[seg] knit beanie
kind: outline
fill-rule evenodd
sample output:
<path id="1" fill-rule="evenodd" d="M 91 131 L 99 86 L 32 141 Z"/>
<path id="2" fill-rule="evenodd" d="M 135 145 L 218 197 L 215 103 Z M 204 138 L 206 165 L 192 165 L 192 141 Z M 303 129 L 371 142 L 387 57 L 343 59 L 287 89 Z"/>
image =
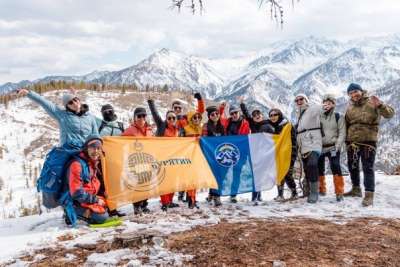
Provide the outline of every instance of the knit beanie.
<path id="1" fill-rule="evenodd" d="M 328 101 L 330 101 L 334 104 L 336 104 L 336 98 L 331 94 L 325 94 L 323 97 L 323 102 Z"/>
<path id="2" fill-rule="evenodd" d="M 62 96 L 62 100 L 63 106 L 65 106 L 66 107 L 70 101 L 77 97 L 76 95 L 68 93 L 66 93 Z"/>
<path id="3" fill-rule="evenodd" d="M 309 99 L 308 98 L 305 94 L 301 93 L 300 93 L 296 95 L 295 98 L 296 100 L 299 96 L 300 97 L 304 98 L 305 102 L 308 103 L 309 103 Z"/>
<path id="4" fill-rule="evenodd" d="M 362 91 L 362 87 L 358 84 L 354 83 L 350 83 L 350 84 L 347 89 L 347 91 L 348 95 L 351 91 Z"/>

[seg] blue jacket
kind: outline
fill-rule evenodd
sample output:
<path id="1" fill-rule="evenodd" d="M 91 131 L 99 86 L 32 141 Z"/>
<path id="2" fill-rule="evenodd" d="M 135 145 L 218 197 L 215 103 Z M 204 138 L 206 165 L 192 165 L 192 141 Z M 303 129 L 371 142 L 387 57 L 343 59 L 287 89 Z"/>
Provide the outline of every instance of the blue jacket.
<path id="1" fill-rule="evenodd" d="M 40 95 L 32 91 L 30 91 L 27 96 L 32 100 L 42 106 L 47 113 L 52 117 L 57 120 L 60 128 L 60 147 L 66 144 L 81 147 L 84 143 L 86 139 L 89 135 L 98 134 L 98 127 L 94 116 L 88 113 L 83 114 L 79 116 L 69 111 L 60 108 Z"/>

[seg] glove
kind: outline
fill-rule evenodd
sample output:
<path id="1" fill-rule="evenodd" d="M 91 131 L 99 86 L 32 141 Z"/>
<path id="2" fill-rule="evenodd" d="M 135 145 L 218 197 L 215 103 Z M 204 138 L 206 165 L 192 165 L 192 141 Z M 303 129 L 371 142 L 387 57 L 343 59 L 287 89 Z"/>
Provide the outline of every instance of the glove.
<path id="1" fill-rule="evenodd" d="M 197 93 L 194 94 L 194 98 L 196 98 L 198 100 L 202 100 L 201 94 L 197 92 Z"/>

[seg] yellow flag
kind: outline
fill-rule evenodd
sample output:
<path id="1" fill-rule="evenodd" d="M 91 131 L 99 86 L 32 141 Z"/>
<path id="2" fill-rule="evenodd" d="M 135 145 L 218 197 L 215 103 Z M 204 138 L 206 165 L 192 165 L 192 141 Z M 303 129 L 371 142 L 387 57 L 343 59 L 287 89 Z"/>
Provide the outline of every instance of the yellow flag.
<path id="1" fill-rule="evenodd" d="M 133 137 L 103 137 L 103 148 L 105 155 L 102 160 L 102 164 L 107 195 L 107 202 L 111 210 L 120 206 L 169 193 L 193 189 L 208 188 L 218 188 L 215 178 L 202 152 L 198 142 L 195 138 L 173 137 L 153 137 L 149 138 Z"/>
<path id="2" fill-rule="evenodd" d="M 291 160 L 292 150 L 292 143 L 291 136 L 292 126 L 289 122 L 288 124 L 284 126 L 284 127 L 279 135 L 273 135 L 273 139 L 275 143 L 275 156 L 277 171 L 277 185 L 280 185 L 282 181 L 285 177 L 289 169 Z"/>

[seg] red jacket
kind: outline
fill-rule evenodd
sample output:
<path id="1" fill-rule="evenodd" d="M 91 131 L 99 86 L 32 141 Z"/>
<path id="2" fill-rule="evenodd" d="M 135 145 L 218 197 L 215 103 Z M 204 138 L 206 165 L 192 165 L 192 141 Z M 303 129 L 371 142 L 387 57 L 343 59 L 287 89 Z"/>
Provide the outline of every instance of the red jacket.
<path id="1" fill-rule="evenodd" d="M 251 133 L 249 122 L 244 118 L 242 118 L 242 121 L 239 128 L 238 135 L 247 135 Z M 229 135 L 229 134 L 227 131 L 229 125 L 231 121 L 230 117 L 228 120 L 225 116 L 224 111 L 224 107 L 220 105 L 219 110 L 220 114 L 221 118 L 220 117 L 221 122 L 224 127 L 226 131 L 226 134 Z"/>
<path id="2" fill-rule="evenodd" d="M 88 163 L 89 169 L 89 181 L 85 182 L 81 176 L 81 172 L 82 168 L 81 164 L 78 160 L 74 160 L 71 164 L 68 170 L 68 176 L 70 194 L 75 202 L 79 202 L 81 204 L 92 204 L 98 202 L 97 192 L 98 193 L 100 186 L 100 182 L 97 177 L 100 172 L 98 168 L 98 162 L 94 162 L 88 159 L 82 151 L 78 156 Z"/>

